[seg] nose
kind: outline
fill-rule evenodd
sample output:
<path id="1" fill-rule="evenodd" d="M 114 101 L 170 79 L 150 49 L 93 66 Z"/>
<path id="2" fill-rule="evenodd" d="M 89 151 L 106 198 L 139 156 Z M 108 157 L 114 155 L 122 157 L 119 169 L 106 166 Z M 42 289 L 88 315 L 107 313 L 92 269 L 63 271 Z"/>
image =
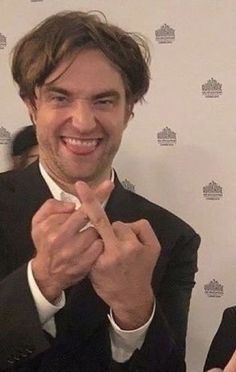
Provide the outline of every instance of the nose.
<path id="1" fill-rule="evenodd" d="M 91 106 L 88 100 L 82 99 L 78 100 L 77 100 L 74 104 L 72 116 L 72 125 L 82 133 L 90 132 L 92 130 L 96 127 L 96 120 Z"/>

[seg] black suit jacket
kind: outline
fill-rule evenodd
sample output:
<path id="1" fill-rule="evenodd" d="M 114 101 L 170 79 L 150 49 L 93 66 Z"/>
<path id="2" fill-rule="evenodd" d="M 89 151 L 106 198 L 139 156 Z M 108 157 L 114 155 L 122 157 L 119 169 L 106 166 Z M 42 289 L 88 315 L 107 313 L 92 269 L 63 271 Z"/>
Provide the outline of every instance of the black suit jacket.
<path id="1" fill-rule="evenodd" d="M 204 368 L 204 371 L 214 368 L 219 368 L 224 369 L 227 364 L 231 358 L 233 354 L 236 349 L 236 306 L 228 308 L 224 311 L 222 319 L 219 327 L 214 337 L 210 346 Z"/>
<path id="2" fill-rule="evenodd" d="M 149 221 L 162 246 L 161 254 L 153 274 L 153 287 L 157 300 L 157 309 L 141 350 L 135 352 L 128 363 L 121 365 L 112 362 L 107 317 L 108 307 L 96 294 L 87 278 L 75 286 L 66 291 L 66 306 L 56 315 L 57 335 L 55 341 L 42 330 L 35 305 L 28 286 L 26 270 L 27 263 L 36 252 L 31 237 L 31 219 L 40 206 L 52 195 L 39 172 L 37 162 L 22 171 L 5 173 L 0 176 L 0 303 L 0 369 L 5 369 L 28 371 L 99 371 L 104 372 L 112 370 L 179 372 L 184 370 L 179 350 L 184 354 L 185 339 L 190 298 L 194 282 L 194 276 L 197 269 L 197 251 L 200 239 L 190 226 L 166 210 L 123 188 L 116 177 L 115 186 L 106 207 L 106 212 L 111 222 L 119 220 L 125 222 L 129 222 L 144 218 Z"/>

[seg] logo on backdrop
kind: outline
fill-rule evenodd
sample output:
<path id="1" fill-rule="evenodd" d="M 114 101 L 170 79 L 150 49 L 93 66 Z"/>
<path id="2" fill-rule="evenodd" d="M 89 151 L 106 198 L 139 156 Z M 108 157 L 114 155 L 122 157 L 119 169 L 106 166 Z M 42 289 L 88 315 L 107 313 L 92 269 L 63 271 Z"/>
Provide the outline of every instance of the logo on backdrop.
<path id="1" fill-rule="evenodd" d="M 155 31 L 155 36 L 158 43 L 163 44 L 168 44 L 173 43 L 173 42 L 175 39 L 175 30 L 168 25 L 166 24 L 165 24 L 160 27 L 160 28 Z"/>
<path id="2" fill-rule="evenodd" d="M 4 49 L 7 45 L 7 41 L 6 36 L 1 33 L 0 34 L 0 49 Z"/>
<path id="3" fill-rule="evenodd" d="M 177 134 L 168 127 L 166 127 L 161 130 L 163 131 L 158 132 L 157 135 L 157 140 L 159 145 L 164 146 L 172 146 L 176 145 L 177 140 L 176 135 Z"/>
<path id="4" fill-rule="evenodd" d="M 131 183 L 128 179 L 126 179 L 121 182 L 124 188 L 130 191 L 135 192 L 135 185 Z"/>
<path id="5" fill-rule="evenodd" d="M 0 144 L 6 144 L 10 143 L 11 139 L 11 135 L 10 132 L 7 131 L 6 128 L 5 129 L 2 125 L 0 128 Z"/>
<path id="6" fill-rule="evenodd" d="M 215 182 L 213 181 L 212 180 L 209 184 L 203 187 L 203 196 L 208 200 L 220 200 L 223 196 L 223 192 L 222 187 Z"/>
<path id="7" fill-rule="evenodd" d="M 218 83 L 215 79 L 212 78 L 208 80 L 207 83 L 203 84 L 202 87 L 202 94 L 207 98 L 218 98 L 221 94 L 222 96 L 222 84 Z"/>
<path id="8" fill-rule="evenodd" d="M 208 297 L 213 297 L 218 298 L 224 295 L 224 286 L 220 284 L 217 280 L 214 279 L 209 282 L 209 283 L 204 285 L 204 289 L 205 293 Z"/>

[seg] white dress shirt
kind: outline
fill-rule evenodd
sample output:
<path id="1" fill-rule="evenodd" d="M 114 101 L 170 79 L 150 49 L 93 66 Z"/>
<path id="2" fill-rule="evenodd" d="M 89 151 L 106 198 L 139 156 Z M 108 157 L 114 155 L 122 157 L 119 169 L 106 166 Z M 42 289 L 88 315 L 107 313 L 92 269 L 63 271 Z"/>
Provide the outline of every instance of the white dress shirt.
<path id="1" fill-rule="evenodd" d="M 115 322 L 112 316 L 112 309 L 108 316 L 110 323 L 109 331 L 111 343 L 112 355 L 113 359 L 118 362 L 123 362 L 129 359 L 134 351 L 138 348 L 139 350 L 143 344 L 147 330 L 153 318 L 155 307 L 155 303 L 154 305 L 153 312 L 148 322 L 138 329 L 132 330 L 122 330 Z M 28 265 L 28 280 L 30 289 L 32 293 L 43 329 L 49 333 L 54 337 L 56 336 L 56 329 L 54 316 L 59 310 L 65 306 L 65 298 L 64 291 L 55 304 L 51 304 L 42 294 L 35 281 L 33 275 L 30 261 Z M 80 200 L 74 196 L 63 191 L 46 172 L 41 163 L 39 164 L 41 174 L 48 186 L 54 198 L 60 201 L 68 201 L 76 203 L 76 208 L 80 207 Z M 112 170 L 111 180 L 114 181 L 114 171 Z M 106 201 L 103 205 L 105 208 Z"/>

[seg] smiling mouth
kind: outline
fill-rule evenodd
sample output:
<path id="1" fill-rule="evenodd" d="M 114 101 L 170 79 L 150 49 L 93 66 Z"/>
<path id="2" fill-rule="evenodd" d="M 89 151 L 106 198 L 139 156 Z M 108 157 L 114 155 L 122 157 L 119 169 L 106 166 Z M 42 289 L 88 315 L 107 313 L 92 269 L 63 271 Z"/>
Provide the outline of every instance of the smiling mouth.
<path id="1" fill-rule="evenodd" d="M 84 139 L 72 137 L 62 137 L 63 142 L 67 149 L 68 149 L 72 152 L 78 155 L 86 155 L 92 153 L 92 151 L 93 153 L 100 143 L 102 139 L 100 138 L 84 138 Z"/>

